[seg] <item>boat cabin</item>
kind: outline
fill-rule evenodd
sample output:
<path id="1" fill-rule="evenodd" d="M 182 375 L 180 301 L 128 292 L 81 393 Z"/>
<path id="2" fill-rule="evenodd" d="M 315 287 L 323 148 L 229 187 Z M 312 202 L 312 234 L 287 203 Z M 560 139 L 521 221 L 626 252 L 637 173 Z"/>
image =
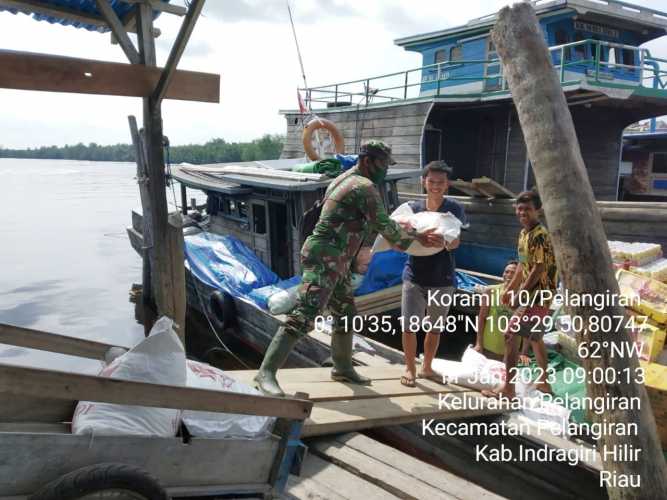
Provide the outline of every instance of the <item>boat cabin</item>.
<path id="1" fill-rule="evenodd" d="M 621 167 L 623 199 L 642 201 L 667 201 L 667 130 L 654 132 L 627 134 L 623 136 L 623 150 Z"/>
<path id="2" fill-rule="evenodd" d="M 303 89 L 317 116 L 331 120 L 339 127 L 346 141 L 346 150 L 353 151 L 358 144 L 369 138 L 383 139 L 394 148 L 394 156 L 402 167 L 419 169 L 432 160 L 444 160 L 453 168 L 455 177 L 466 181 L 487 176 L 514 193 L 531 188 L 535 182 L 522 133 L 502 68 L 490 36 L 496 18 L 494 14 L 471 20 L 463 26 L 401 38 L 394 42 L 399 46 L 422 55 L 422 66 L 397 73 L 318 87 Z M 624 129 L 639 120 L 667 114 L 667 60 L 656 57 L 640 45 L 667 34 L 667 13 L 612 0 L 544 0 L 532 2 L 572 114 L 582 153 L 596 198 L 603 201 L 619 200 L 621 140 Z M 303 152 L 299 139 L 302 128 L 299 111 L 283 111 L 287 121 L 287 140 L 282 157 L 287 158 L 301 156 Z M 417 181 L 401 183 L 401 192 L 422 192 Z"/>
<path id="3" fill-rule="evenodd" d="M 322 174 L 319 179 L 308 179 L 290 170 L 293 165 L 304 162 L 303 158 L 294 160 L 274 160 L 229 164 L 172 166 L 172 177 L 182 185 L 182 207 L 188 208 L 186 188 L 193 188 L 206 192 L 206 212 L 209 217 L 206 229 L 217 234 L 235 236 L 255 252 L 257 256 L 281 278 L 288 278 L 300 273 L 300 252 L 303 242 L 300 231 L 304 212 L 314 205 L 316 200 L 321 199 L 331 179 Z M 399 205 L 397 181 L 420 175 L 414 169 L 395 169 L 391 168 L 380 190 L 386 209 L 391 212 Z M 229 173 L 229 167 L 233 167 L 237 173 L 252 170 L 253 174 Z"/>

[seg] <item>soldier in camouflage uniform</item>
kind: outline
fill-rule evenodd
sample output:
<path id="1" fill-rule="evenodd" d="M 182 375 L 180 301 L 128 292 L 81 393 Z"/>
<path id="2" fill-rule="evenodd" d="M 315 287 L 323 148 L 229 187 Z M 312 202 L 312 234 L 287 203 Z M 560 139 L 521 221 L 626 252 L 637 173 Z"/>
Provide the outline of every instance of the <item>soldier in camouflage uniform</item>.
<path id="1" fill-rule="evenodd" d="M 352 362 L 352 332 L 345 331 L 342 318 L 347 317 L 349 327 L 352 318 L 356 313 L 352 288 L 350 282 L 352 261 L 370 232 L 379 232 L 397 249 L 404 250 L 416 239 L 428 246 L 443 246 L 443 238 L 430 232 L 418 235 L 412 230 L 406 231 L 388 217 L 376 186 L 384 180 L 389 164 L 394 164 L 389 146 L 380 141 L 370 141 L 361 147 L 357 166 L 344 173 L 331 183 L 326 192 L 322 212 L 313 232 L 305 241 L 301 251 L 302 279 L 297 305 L 272 340 L 255 380 L 257 387 L 266 394 L 276 396 L 284 395 L 275 378 L 276 371 L 284 363 L 295 343 L 309 331 L 316 317 L 327 305 L 334 319 L 331 347 L 333 364 L 332 379 L 366 385 L 371 380 L 360 375 L 354 370 Z"/>

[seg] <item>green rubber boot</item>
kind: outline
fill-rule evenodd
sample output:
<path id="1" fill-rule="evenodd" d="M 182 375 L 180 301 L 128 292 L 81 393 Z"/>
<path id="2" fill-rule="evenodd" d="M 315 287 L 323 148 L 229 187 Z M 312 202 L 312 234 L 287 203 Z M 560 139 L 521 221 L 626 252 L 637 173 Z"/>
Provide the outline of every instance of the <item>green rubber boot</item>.
<path id="1" fill-rule="evenodd" d="M 264 394 L 268 396 L 281 397 L 285 395 L 278 383 L 276 377 L 276 372 L 284 363 L 298 339 L 292 335 L 288 334 L 282 326 L 277 332 L 266 351 L 262 364 L 257 374 L 254 378 L 255 386 Z"/>
<path id="2" fill-rule="evenodd" d="M 334 365 L 331 374 L 331 378 L 336 381 L 347 382 L 360 385 L 371 385 L 371 379 L 358 374 L 354 369 L 352 361 L 353 337 L 353 333 L 338 333 L 334 331 L 332 334 L 331 345 L 332 360 Z"/>

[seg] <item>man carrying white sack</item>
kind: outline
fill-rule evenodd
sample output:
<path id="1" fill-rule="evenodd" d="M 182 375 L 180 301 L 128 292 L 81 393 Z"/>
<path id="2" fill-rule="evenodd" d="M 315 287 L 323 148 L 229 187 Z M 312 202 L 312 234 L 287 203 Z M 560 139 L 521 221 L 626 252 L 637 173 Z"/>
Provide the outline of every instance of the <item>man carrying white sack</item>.
<path id="1" fill-rule="evenodd" d="M 449 242 L 445 241 L 445 247 L 434 255 L 422 256 L 410 255 L 404 269 L 401 308 L 403 333 L 402 342 L 407 372 L 401 377 L 401 384 L 410 387 L 415 387 L 416 369 L 417 332 L 423 329 L 426 334 L 424 345 L 424 363 L 418 377 L 425 378 L 438 376 L 431 367 L 439 345 L 440 334 L 444 329 L 455 285 L 455 265 L 453 251 L 459 246 L 460 237 Z M 422 183 L 427 194 L 426 200 L 417 200 L 409 202 L 412 212 L 417 213 L 427 211 L 453 214 L 465 227 L 466 219 L 462 205 L 446 196 L 449 186 L 448 182 L 453 170 L 442 161 L 434 161 L 426 165 L 422 172 Z"/>

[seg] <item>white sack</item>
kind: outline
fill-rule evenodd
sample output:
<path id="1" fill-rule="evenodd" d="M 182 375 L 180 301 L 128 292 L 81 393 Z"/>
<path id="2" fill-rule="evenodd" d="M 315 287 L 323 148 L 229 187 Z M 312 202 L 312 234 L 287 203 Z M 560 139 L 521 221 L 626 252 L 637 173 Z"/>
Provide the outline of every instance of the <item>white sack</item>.
<path id="1" fill-rule="evenodd" d="M 269 433 L 274 421 L 273 417 L 184 410 L 182 419 L 189 432 L 194 436 L 216 438 L 240 438 L 257 439 L 266 437 Z M 187 387 L 230 392 L 242 394 L 261 395 L 259 391 L 250 386 L 235 380 L 221 370 L 206 364 L 187 360 Z"/>
<path id="2" fill-rule="evenodd" d="M 482 390 L 486 389 L 495 391 L 500 390 L 504 386 L 506 374 L 504 363 L 486 358 L 483 354 L 479 353 L 469 346 L 464 353 L 460 362 L 438 359 L 433 360 L 432 367 L 435 372 L 443 376 L 443 380 L 447 382 L 461 385 L 475 389 Z"/>
<path id="3" fill-rule="evenodd" d="M 168 317 L 162 317 L 154 324 L 149 336 L 126 353 L 116 358 L 98 374 L 102 377 L 179 386 L 184 386 L 186 381 L 185 354 L 181 341 L 173 330 L 173 323 Z M 181 411 L 176 409 L 164 409 L 152 407 L 130 406 L 96 402 L 80 401 L 77 405 L 72 424 L 72 434 L 117 435 L 144 435 L 166 437 L 175 437 L 179 426 Z"/>
<path id="4" fill-rule="evenodd" d="M 270 296 L 267 302 L 268 308 L 272 315 L 289 313 L 296 305 L 298 297 L 298 292 L 301 285 L 300 284 L 287 289 L 279 291 Z"/>
<path id="5" fill-rule="evenodd" d="M 412 210 L 408 202 L 399 206 L 389 217 L 398 223 L 408 221 L 418 233 L 422 233 L 428 229 L 435 228 L 434 234 L 442 235 L 446 242 L 450 243 L 459 237 L 462 223 L 452 214 L 426 211 L 415 214 Z M 416 256 L 426 256 L 433 255 L 441 251 L 442 247 L 426 247 L 416 240 L 407 248 L 406 253 Z M 379 233 L 370 252 L 374 253 L 386 251 L 392 249 L 388 241 Z"/>

